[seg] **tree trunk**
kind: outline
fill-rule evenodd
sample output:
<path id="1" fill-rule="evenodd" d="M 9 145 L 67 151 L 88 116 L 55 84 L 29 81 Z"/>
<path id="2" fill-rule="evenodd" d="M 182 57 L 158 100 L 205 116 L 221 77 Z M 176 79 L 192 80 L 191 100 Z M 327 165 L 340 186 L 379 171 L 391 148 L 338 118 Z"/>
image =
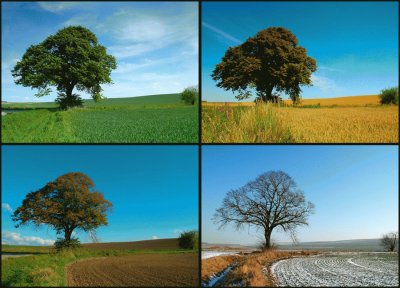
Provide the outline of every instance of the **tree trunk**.
<path id="1" fill-rule="evenodd" d="M 73 85 L 69 85 L 68 87 L 67 85 L 66 92 L 66 97 L 67 99 L 71 99 L 72 97 L 72 92 L 74 87 Z"/>
<path id="2" fill-rule="evenodd" d="M 265 230 L 264 237 L 265 235 L 265 249 L 267 250 L 271 248 L 270 237 L 271 239 L 271 232 L 273 231 L 269 230 Z"/>
<path id="3" fill-rule="evenodd" d="M 71 239 L 71 237 L 73 229 L 66 229 L 64 232 L 65 236 L 65 240 L 70 241 Z"/>
<path id="4" fill-rule="evenodd" d="M 262 101 L 265 102 L 272 101 L 273 99 L 272 95 L 273 87 L 266 87 L 260 94 Z"/>

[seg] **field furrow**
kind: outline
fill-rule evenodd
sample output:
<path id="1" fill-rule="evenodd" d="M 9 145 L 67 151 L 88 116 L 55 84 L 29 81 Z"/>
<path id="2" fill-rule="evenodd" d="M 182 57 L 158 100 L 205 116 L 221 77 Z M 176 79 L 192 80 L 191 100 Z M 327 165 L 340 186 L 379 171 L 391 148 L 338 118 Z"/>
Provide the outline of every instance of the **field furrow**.
<path id="1" fill-rule="evenodd" d="M 398 286 L 398 267 L 394 263 L 398 257 L 397 255 L 382 253 L 352 253 L 350 254 L 339 254 L 321 255 L 313 257 L 305 257 L 286 259 L 278 262 L 273 265 L 271 270 L 277 280 L 278 286 L 316 286 L 326 286 L 330 287 L 341 286 Z"/>
<path id="2" fill-rule="evenodd" d="M 116 257 L 100 258 L 77 262 L 67 267 L 67 281 L 69 286 L 153 286 L 159 287 L 198 286 L 198 261 L 197 254 L 140 254 Z"/>

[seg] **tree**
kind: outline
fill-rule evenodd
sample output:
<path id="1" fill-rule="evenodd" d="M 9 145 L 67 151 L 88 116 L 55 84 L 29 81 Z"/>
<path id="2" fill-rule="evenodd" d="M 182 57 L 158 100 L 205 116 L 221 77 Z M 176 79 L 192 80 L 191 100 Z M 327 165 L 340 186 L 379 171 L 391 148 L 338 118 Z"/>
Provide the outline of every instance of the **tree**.
<path id="1" fill-rule="evenodd" d="M 187 231 L 189 232 L 185 232 L 181 233 L 179 239 L 178 238 L 179 243 L 179 247 L 186 249 L 196 249 L 197 251 L 198 245 L 198 232 L 196 231 Z"/>
<path id="2" fill-rule="evenodd" d="M 398 237 L 398 233 L 394 232 L 390 232 L 392 233 L 385 234 L 382 236 L 381 243 L 385 250 L 391 252 L 395 251 L 397 245 Z"/>
<path id="3" fill-rule="evenodd" d="M 57 234 L 64 234 L 64 239 L 68 244 L 71 240 L 72 232 L 77 228 L 87 232 L 92 230 L 102 225 L 107 225 L 106 213 L 112 206 L 111 202 L 105 200 L 102 193 L 94 190 L 94 183 L 89 177 L 82 173 L 76 172 L 72 172 L 58 177 L 56 180 L 48 183 L 42 188 L 37 191 L 27 194 L 21 206 L 16 209 L 13 215 L 13 220 L 18 222 L 16 226 L 32 223 L 37 226 L 44 224 L 48 225 L 56 230 Z"/>
<path id="4" fill-rule="evenodd" d="M 398 87 L 391 87 L 393 88 L 384 89 L 382 90 L 380 96 L 379 94 L 381 104 L 398 104 Z"/>
<path id="5" fill-rule="evenodd" d="M 263 101 L 276 101 L 276 95 L 273 94 L 273 90 L 287 93 L 294 102 L 300 101 L 300 85 L 312 85 L 311 73 L 316 71 L 316 60 L 306 55 L 306 49 L 297 45 L 299 40 L 288 30 L 281 27 L 271 27 L 259 32 L 242 44 L 235 47 L 230 47 L 226 52 L 221 62 L 217 64 L 212 74 L 212 78 L 217 82 L 217 86 L 233 92 L 238 91 L 239 95 L 235 97 L 240 100 L 248 98 L 251 94 L 248 89 L 255 89 L 259 99 Z"/>
<path id="6" fill-rule="evenodd" d="M 100 242 L 100 238 L 99 238 L 95 229 L 91 229 L 93 230 L 89 230 L 88 233 L 88 237 L 92 243 L 98 243 Z"/>
<path id="7" fill-rule="evenodd" d="M 95 101 L 100 101 L 103 97 L 101 94 L 102 89 L 100 84 L 107 83 L 112 83 L 110 76 L 111 71 L 116 68 L 116 61 L 114 57 L 106 53 L 106 48 L 98 43 L 96 35 L 89 30 L 81 26 L 71 26 L 59 30 L 55 35 L 51 35 L 39 44 L 30 46 L 12 71 L 16 84 L 39 89 L 39 91 L 35 96 L 40 97 L 47 95 L 51 92 L 50 86 L 56 86 L 59 92 L 57 102 L 63 110 L 74 106 L 78 106 L 82 105 L 82 99 L 76 94 L 72 93 L 75 87 L 80 91 L 85 91 L 90 94 Z"/>
<path id="8" fill-rule="evenodd" d="M 192 87 L 185 88 L 183 92 L 181 94 L 181 99 L 185 104 L 194 105 L 198 98 L 198 89 L 196 86 L 192 86 Z"/>
<path id="9" fill-rule="evenodd" d="M 314 210 L 314 206 L 311 202 L 307 202 L 303 192 L 297 189 L 294 181 L 287 173 L 280 171 L 269 171 L 259 176 L 254 180 L 249 182 L 243 187 L 229 191 L 223 200 L 222 207 L 216 210 L 213 218 L 215 223 L 220 225 L 219 229 L 230 223 L 234 224 L 237 231 L 246 225 L 253 226 L 263 231 L 264 240 L 264 249 L 271 249 L 271 237 L 272 231 L 276 228 L 281 228 L 284 232 L 289 232 L 293 239 L 295 239 L 295 229 L 300 225 L 308 225 L 307 218 Z"/>

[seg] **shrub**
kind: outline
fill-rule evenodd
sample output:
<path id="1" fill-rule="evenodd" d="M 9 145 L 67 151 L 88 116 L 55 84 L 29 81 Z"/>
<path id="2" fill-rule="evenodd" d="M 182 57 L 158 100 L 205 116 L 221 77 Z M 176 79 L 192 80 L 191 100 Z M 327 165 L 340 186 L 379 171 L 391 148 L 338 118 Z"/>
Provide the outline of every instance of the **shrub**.
<path id="1" fill-rule="evenodd" d="M 54 245 L 56 250 L 59 251 L 68 248 L 76 248 L 80 247 L 80 242 L 78 238 L 72 238 L 69 240 L 58 238 L 57 241 L 55 241 Z"/>
<path id="2" fill-rule="evenodd" d="M 196 231 L 188 231 L 180 234 L 179 241 L 179 247 L 180 247 L 184 249 L 193 249 L 197 250 L 198 248 L 198 232 Z"/>
<path id="3" fill-rule="evenodd" d="M 198 91 L 197 87 L 188 87 L 190 88 L 185 88 L 183 92 L 181 94 L 181 100 L 186 104 L 194 105 L 196 102 L 198 98 Z"/>
<path id="4" fill-rule="evenodd" d="M 60 107 L 61 110 L 66 110 L 73 107 L 83 107 L 83 101 L 81 97 L 77 94 L 72 94 L 72 96 L 71 97 L 67 97 L 66 93 L 60 92 L 59 91 L 58 96 L 55 101 Z"/>
<path id="5" fill-rule="evenodd" d="M 391 87 L 393 88 L 384 89 L 382 90 L 380 96 L 379 94 L 381 104 L 398 104 L 398 87 Z"/>

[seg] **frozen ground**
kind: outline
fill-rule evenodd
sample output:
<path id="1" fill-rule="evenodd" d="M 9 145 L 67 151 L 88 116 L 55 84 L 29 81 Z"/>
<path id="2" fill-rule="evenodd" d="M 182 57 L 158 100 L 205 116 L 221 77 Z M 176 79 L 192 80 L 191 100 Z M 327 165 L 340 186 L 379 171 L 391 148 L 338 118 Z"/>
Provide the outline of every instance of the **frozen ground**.
<path id="1" fill-rule="evenodd" d="M 279 261 L 273 264 L 271 271 L 280 286 L 375 286 L 399 286 L 398 276 L 399 272 L 398 263 L 398 254 L 382 253 L 331 253 L 333 254 L 294 258 Z"/>
<path id="2" fill-rule="evenodd" d="M 202 251 L 202 259 L 205 259 L 222 255 L 232 255 L 240 253 L 237 251 Z"/>

